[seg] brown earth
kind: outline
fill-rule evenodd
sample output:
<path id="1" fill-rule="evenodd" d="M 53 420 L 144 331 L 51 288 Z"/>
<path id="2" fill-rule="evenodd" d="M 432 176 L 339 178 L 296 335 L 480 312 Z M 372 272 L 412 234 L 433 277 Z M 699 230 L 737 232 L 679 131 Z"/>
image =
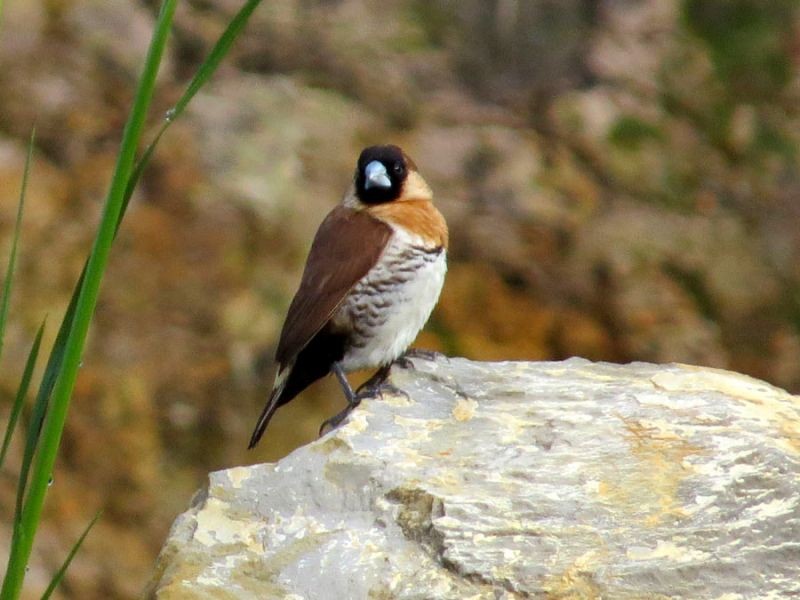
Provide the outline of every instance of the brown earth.
<path id="1" fill-rule="evenodd" d="M 451 266 L 442 301 L 417 345 L 477 359 L 549 359 L 576 355 L 612 361 L 677 361 L 732 368 L 800 392 L 800 300 L 798 126 L 800 22 L 795 2 L 638 0 L 597 2 L 533 0 L 525 3 L 394 0 L 389 2 L 280 0 L 263 4 L 217 75 L 165 137 L 132 202 L 113 254 L 72 406 L 28 581 L 28 597 L 37 597 L 88 520 L 99 508 L 105 511 L 58 592 L 62 598 L 129 598 L 140 593 L 167 529 L 209 470 L 277 458 L 315 437 L 319 423 L 343 403 L 335 383 L 322 382 L 278 414 L 260 448 L 248 454 L 246 440 L 271 382 L 271 353 L 316 226 L 345 189 L 360 147 L 378 142 L 398 142 L 412 155 L 432 187 L 451 228 Z M 154 2 L 55 0 L 42 3 L 6 3 L 0 30 L 0 248 L 8 248 L 28 138 L 33 124 L 38 132 L 16 283 L 0 373 L 0 418 L 5 419 L 31 340 L 46 314 L 50 344 L 92 238 L 156 10 Z M 183 1 L 150 122 L 156 126 L 240 3 Z M 0 475 L 0 536 L 7 538 L 21 443 Z"/>

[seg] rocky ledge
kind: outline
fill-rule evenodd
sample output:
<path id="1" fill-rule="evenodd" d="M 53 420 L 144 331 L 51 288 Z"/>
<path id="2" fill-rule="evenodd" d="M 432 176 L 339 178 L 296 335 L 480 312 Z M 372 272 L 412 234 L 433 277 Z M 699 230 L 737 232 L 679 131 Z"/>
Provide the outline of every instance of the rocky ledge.
<path id="1" fill-rule="evenodd" d="M 800 595 L 800 398 L 757 380 L 731 372 L 680 365 L 616 365 L 584 361 L 479 363 L 441 357 L 431 360 L 413 359 L 413 368 L 393 368 L 391 382 L 405 393 L 367 399 L 342 427 L 276 463 L 239 467 L 210 474 L 208 486 L 176 521 L 160 555 L 148 593 L 150 598 L 435 599 L 556 597 L 561 598 L 727 598 L 782 597 Z"/>

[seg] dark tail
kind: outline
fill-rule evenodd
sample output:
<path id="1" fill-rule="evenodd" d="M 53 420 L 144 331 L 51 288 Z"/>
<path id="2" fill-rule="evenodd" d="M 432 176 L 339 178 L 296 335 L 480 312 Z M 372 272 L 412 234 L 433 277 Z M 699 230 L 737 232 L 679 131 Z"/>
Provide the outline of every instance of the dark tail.
<path id="1" fill-rule="evenodd" d="M 285 378 L 284 381 L 279 383 L 273 390 L 268 400 L 258 419 L 257 423 L 249 441 L 248 449 L 253 449 L 258 443 L 262 437 L 272 417 L 281 404 L 280 400 L 285 387 Z"/>
<path id="2" fill-rule="evenodd" d="M 310 385 L 330 372 L 332 363 L 340 361 L 344 353 L 344 338 L 339 335 L 332 335 L 323 330 L 314 337 L 298 355 L 280 366 L 270 397 L 259 418 L 247 448 L 252 449 L 260 440 L 269 422 L 278 408 L 289 402 Z"/>

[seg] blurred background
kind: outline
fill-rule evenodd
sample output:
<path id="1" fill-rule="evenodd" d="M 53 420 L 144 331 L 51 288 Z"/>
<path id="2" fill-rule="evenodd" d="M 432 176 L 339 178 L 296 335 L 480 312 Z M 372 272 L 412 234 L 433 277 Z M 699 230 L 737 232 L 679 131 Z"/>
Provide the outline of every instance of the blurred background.
<path id="1" fill-rule="evenodd" d="M 280 0 L 264 1 L 219 72 L 162 141 L 131 206 L 115 247 L 72 406 L 28 581 L 29 596 L 36 598 L 96 510 L 105 510 L 58 592 L 62 598 L 131 598 L 140 594 L 169 527 L 211 470 L 277 459 L 315 437 L 319 423 L 344 405 L 335 381 L 320 383 L 278 413 L 259 448 L 247 453 L 246 442 L 272 382 L 274 347 L 314 232 L 348 186 L 360 148 L 373 143 L 398 143 L 416 160 L 451 228 L 450 270 L 439 306 L 416 345 L 478 360 L 587 358 L 614 361 L 677 361 L 739 370 L 795 392 L 800 391 L 800 168 L 800 19 L 796 0 Z M 4 423 L 34 334 L 42 318 L 49 314 L 49 346 L 90 245 L 159 2 L 152 0 L 8 0 L 0 27 L 0 257 L 5 262 L 30 130 L 36 124 L 37 137 L 7 341 L 0 371 L 0 422 Z M 187 0 L 181 4 L 151 119 L 153 131 L 237 8 L 239 0 Z M 21 451 L 17 440 L 9 466 L 0 475 L 0 540 L 9 539 L 15 477 Z"/>

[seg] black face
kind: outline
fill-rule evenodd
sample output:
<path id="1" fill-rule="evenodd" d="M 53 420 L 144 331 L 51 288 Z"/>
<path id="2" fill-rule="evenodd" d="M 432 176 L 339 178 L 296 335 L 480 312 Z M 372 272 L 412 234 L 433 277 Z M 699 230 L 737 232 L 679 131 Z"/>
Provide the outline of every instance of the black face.
<path id="1" fill-rule="evenodd" d="M 408 172 L 408 166 L 402 151 L 399 147 L 392 145 L 369 147 L 362 151 L 358 161 L 355 176 L 356 193 L 361 201 L 368 204 L 374 204 L 392 201 L 399 197 Z"/>

